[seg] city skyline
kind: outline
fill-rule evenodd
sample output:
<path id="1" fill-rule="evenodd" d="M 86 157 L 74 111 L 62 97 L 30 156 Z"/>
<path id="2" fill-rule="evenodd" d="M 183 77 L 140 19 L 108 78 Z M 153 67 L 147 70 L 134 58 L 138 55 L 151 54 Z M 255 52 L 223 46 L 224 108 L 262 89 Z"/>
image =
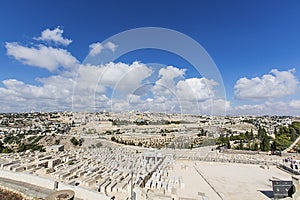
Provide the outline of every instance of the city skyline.
<path id="1" fill-rule="evenodd" d="M 299 66 L 300 28 L 298 24 L 300 3 L 293 1 L 286 3 L 282 1 L 246 1 L 242 2 L 236 1 L 194 1 L 171 6 L 169 1 L 161 3 L 143 4 L 137 1 L 131 1 L 127 4 L 118 2 L 77 1 L 76 3 L 51 1 L 46 9 L 39 1 L 32 1 L 29 7 L 28 2 L 17 2 L 3 1 L 0 25 L 6 29 L 0 33 L 1 42 L 0 57 L 1 70 L 0 83 L 1 112 L 52 111 L 61 110 L 88 111 L 128 111 L 132 110 L 162 112 L 177 112 L 197 114 L 280 115 L 299 115 L 300 109 Z M 123 45 L 107 39 L 126 31 L 146 27 L 156 27 L 177 32 L 198 43 L 216 66 L 215 77 L 220 75 L 221 79 L 203 76 L 202 70 L 207 66 L 193 66 L 187 57 L 160 49 L 138 49 L 122 54 L 115 59 L 92 63 L 88 62 L 90 56 L 105 58 L 116 55 Z M 186 54 L 194 54 L 188 49 L 184 49 Z M 177 40 L 173 43 L 183 46 Z M 176 16 L 171 13 L 181 13 Z M 226 92 L 222 94 L 222 89 Z"/>

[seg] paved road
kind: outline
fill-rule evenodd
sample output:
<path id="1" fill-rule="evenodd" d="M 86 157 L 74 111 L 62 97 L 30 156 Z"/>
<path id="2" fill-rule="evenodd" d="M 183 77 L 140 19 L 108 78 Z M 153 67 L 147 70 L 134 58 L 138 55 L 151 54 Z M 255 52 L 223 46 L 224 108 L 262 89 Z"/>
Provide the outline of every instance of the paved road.
<path id="1" fill-rule="evenodd" d="M 24 194 L 29 196 L 41 198 L 44 198 L 54 191 L 55 190 L 52 190 L 34 185 L 28 183 L 15 181 L 10 179 L 2 178 L 0 178 L 0 185 L 6 187 L 19 191 Z"/>
<path id="2" fill-rule="evenodd" d="M 7 187 L 20 192 L 28 196 L 35 197 L 36 197 L 39 199 L 43 199 L 49 195 L 51 193 L 55 191 L 56 190 L 51 190 L 46 188 L 30 184 L 25 182 L 21 182 L 10 179 L 2 178 L 0 178 L 0 185 L 6 187 Z M 82 199 L 76 198 L 74 199 L 76 200 L 80 200 Z"/>

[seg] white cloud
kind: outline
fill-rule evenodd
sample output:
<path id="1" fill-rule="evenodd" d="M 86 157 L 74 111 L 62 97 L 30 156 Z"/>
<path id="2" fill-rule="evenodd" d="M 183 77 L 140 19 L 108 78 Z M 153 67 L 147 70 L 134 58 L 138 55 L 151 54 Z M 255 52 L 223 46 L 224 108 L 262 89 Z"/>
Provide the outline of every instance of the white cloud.
<path id="1" fill-rule="evenodd" d="M 79 105 L 85 104 L 81 97 L 85 97 L 86 104 L 90 105 L 94 105 L 102 108 L 104 105 L 98 105 L 97 100 L 98 95 L 105 95 L 109 89 L 112 93 L 112 97 L 114 104 L 115 109 L 123 107 L 121 105 L 128 104 L 128 100 L 126 97 L 134 92 L 134 90 L 142 85 L 142 81 L 151 75 L 152 71 L 144 63 L 135 62 L 131 64 L 119 63 L 112 63 L 112 62 L 105 65 L 95 66 L 82 66 L 78 72 L 78 76 L 75 82 L 74 93 L 73 99 L 76 105 L 81 106 Z M 122 108 L 126 111 L 126 106 Z M 106 102 L 105 105 L 110 105 L 110 104 Z M 109 111 L 109 108 L 104 109 Z"/>
<path id="2" fill-rule="evenodd" d="M 48 69 L 46 70 L 53 71 L 59 68 L 60 66 L 64 68 L 73 68 L 77 66 L 78 62 L 76 58 L 71 55 L 67 50 L 63 49 L 59 49 L 51 47 L 47 47 L 43 45 L 39 45 L 38 47 L 26 47 L 14 42 L 10 43 L 7 42 L 5 46 L 7 50 L 7 55 L 12 56 L 17 60 L 24 64 L 38 67 Z"/>
<path id="3" fill-rule="evenodd" d="M 104 47 L 112 51 L 113 53 L 115 51 L 118 46 L 115 44 L 111 42 L 107 42 L 104 46 L 106 46 Z"/>
<path id="4" fill-rule="evenodd" d="M 0 87 L 0 96 L 13 99 L 23 103 L 25 108 L 45 108 L 54 110 L 61 107 L 77 110 L 92 110 L 98 108 L 105 110 L 113 109 L 120 111 L 132 108 L 143 111 L 151 110 L 155 111 L 176 112 L 182 112 L 187 113 L 197 111 L 196 107 L 206 111 L 211 110 L 211 106 L 213 106 L 212 99 L 215 98 L 213 90 L 216 83 L 212 80 L 193 78 L 186 80 L 184 76 L 187 69 L 180 69 L 172 66 L 168 66 L 160 69 L 155 81 L 150 84 L 148 79 L 154 71 L 145 64 L 137 62 L 131 64 L 121 63 L 110 63 L 103 65 L 96 66 L 92 65 L 80 65 L 78 61 L 67 50 L 43 45 L 32 47 L 28 47 L 15 43 L 6 43 L 7 55 L 12 56 L 17 60 L 24 64 L 44 68 L 50 71 L 55 71 L 61 67 L 63 68 L 57 71 L 59 75 L 36 79 L 41 85 L 39 86 L 27 84 L 21 81 L 11 79 L 3 81 L 4 87 Z M 63 30 L 57 28 L 53 30 L 46 29 L 36 40 L 49 41 L 59 44 L 68 44 L 72 41 L 62 38 Z M 90 54 L 96 56 L 106 49 L 113 52 L 118 48 L 116 44 L 109 42 L 102 44 L 97 42 L 90 45 Z M 9 103 L 13 101 L 7 101 L 5 107 L 15 107 Z"/>
<path id="5" fill-rule="evenodd" d="M 277 69 L 273 69 L 270 73 L 262 76 L 261 78 L 257 77 L 250 79 L 246 78 L 242 78 L 237 81 L 234 87 L 235 91 L 235 94 L 238 99 L 268 99 L 284 97 L 293 94 L 297 89 L 299 83 L 294 74 L 295 73 L 295 69 L 290 70 L 286 71 L 278 71 Z"/>
<path id="6" fill-rule="evenodd" d="M 217 83 L 213 80 L 209 80 L 205 78 L 191 78 L 189 79 L 181 80 L 177 83 L 176 88 L 176 93 L 180 99 L 182 99 L 192 101 L 203 101 L 209 99 L 214 98 L 214 94 L 213 87 L 217 85 Z"/>
<path id="7" fill-rule="evenodd" d="M 75 82 L 74 89 L 74 93 L 86 96 L 87 95 L 93 95 L 96 93 L 105 93 L 106 90 L 105 85 L 98 81 L 101 77 L 102 72 L 103 74 L 103 67 L 97 66 L 81 66 L 77 73 L 78 73 L 76 79 L 73 81 Z"/>
<path id="8" fill-rule="evenodd" d="M 230 102 L 222 99 L 208 99 L 206 100 L 201 102 L 186 104 L 186 111 L 190 111 L 185 113 L 188 113 L 204 114 L 215 115 L 226 115 L 227 111 L 231 109 L 231 105 Z"/>
<path id="9" fill-rule="evenodd" d="M 226 109 L 230 108 L 230 102 L 221 99 L 217 99 L 215 95 L 215 88 L 218 84 L 213 80 L 209 80 L 205 78 L 190 78 L 186 79 L 184 77 L 186 69 L 181 69 L 171 66 L 160 69 L 159 74 L 159 79 L 155 83 L 152 89 L 153 97 L 151 104 L 151 110 L 158 111 L 185 113 L 206 114 L 219 113 L 224 114 Z M 147 106 L 147 101 L 143 103 Z"/>
<path id="10" fill-rule="evenodd" d="M 172 66 L 168 66 L 164 68 L 162 68 L 160 69 L 158 74 L 159 78 L 155 83 L 155 84 L 152 90 L 153 90 L 153 93 L 157 96 L 174 96 L 174 94 L 176 91 L 176 83 L 175 79 L 180 79 L 184 78 L 184 76 L 186 69 L 180 69 Z"/>
<path id="11" fill-rule="evenodd" d="M 103 73 L 101 75 L 100 83 L 110 87 L 119 92 L 130 93 L 132 93 L 135 89 L 139 88 L 143 80 L 144 80 L 152 74 L 152 70 L 146 65 L 142 63 L 136 62 L 134 62 L 130 65 L 123 63 L 112 63 L 112 62 L 102 67 L 104 68 L 103 69 Z"/>
<path id="12" fill-rule="evenodd" d="M 104 48 L 102 44 L 98 42 L 96 43 L 92 43 L 94 44 L 89 45 L 90 51 L 90 55 L 95 56 L 101 53 L 102 49 Z"/>
<path id="13" fill-rule="evenodd" d="M 54 29 L 53 30 L 47 29 L 43 31 L 42 32 L 40 37 L 34 37 L 35 40 L 42 41 L 53 42 L 57 44 L 68 45 L 73 41 L 69 39 L 67 39 L 62 37 L 63 31 L 63 30 L 58 27 Z"/>
<path id="14" fill-rule="evenodd" d="M 116 50 L 117 46 L 117 45 L 111 42 L 108 42 L 103 45 L 102 43 L 98 42 L 94 43 L 93 43 L 89 45 L 90 50 L 89 54 L 92 56 L 96 56 L 100 54 L 104 49 L 108 49 L 113 52 Z"/>
<path id="15" fill-rule="evenodd" d="M 14 42 L 7 42 L 5 46 L 7 50 L 7 54 L 24 64 L 38 67 L 57 72 L 57 75 L 41 78 L 35 78 L 38 84 L 28 84 L 22 81 L 14 79 L 9 79 L 2 81 L 3 85 L 0 89 L 1 112 L 39 110 L 48 111 L 59 110 L 92 111 L 106 110 L 111 111 L 128 111 L 132 110 L 176 113 L 213 114 L 225 114 L 226 110 L 231 114 L 252 114 L 259 115 L 263 114 L 300 115 L 300 100 L 296 99 L 288 101 L 273 100 L 296 93 L 299 88 L 299 83 L 295 75 L 295 70 L 281 71 L 275 69 L 260 77 L 239 79 L 234 86 L 235 94 L 238 99 L 253 100 L 268 100 L 262 103 L 232 106 L 230 102 L 219 98 L 217 92 L 217 82 L 204 78 L 185 78 L 186 69 L 182 69 L 171 66 L 160 68 L 156 78 L 152 68 L 140 62 L 134 62 L 130 64 L 113 62 L 103 65 L 83 65 L 65 49 L 51 47 L 49 44 L 69 45 L 73 40 L 62 38 L 63 30 L 58 27 L 52 30 L 47 29 L 42 32 L 40 37 L 33 38 L 38 41 L 46 41 L 49 45 L 24 46 Z M 101 43 L 97 42 L 90 45 L 90 55 L 96 56 L 102 53 L 110 53 L 116 51 L 118 46 L 111 42 Z"/>
<path id="16" fill-rule="evenodd" d="M 160 79 L 157 82 L 156 80 L 156 84 L 161 85 L 162 85 L 167 88 L 172 89 L 174 89 L 174 79 L 178 77 L 183 77 L 185 73 L 186 69 L 180 69 L 172 66 L 168 66 L 165 68 L 161 68 L 159 72 Z"/>
<path id="17" fill-rule="evenodd" d="M 70 110 L 71 104 L 72 85 L 66 81 L 60 81 L 60 85 L 58 82 L 46 82 L 41 86 L 37 86 L 24 83 L 24 82 L 13 79 L 3 80 L 4 87 L 1 87 L 0 90 L 1 103 L 3 106 L 0 110 L 9 112 L 12 111 L 20 111 L 27 112 L 33 110 L 37 111 L 41 110 L 45 111 L 54 110 Z M 62 77 L 58 77 L 58 81 Z M 56 79 L 53 76 L 52 80 Z"/>
<path id="18" fill-rule="evenodd" d="M 14 79 L 11 79 L 3 81 L 3 83 L 7 88 L 8 90 L 12 91 L 15 95 L 20 97 L 24 99 L 55 99 L 64 98 L 70 95 L 71 90 L 69 89 L 71 88 L 63 88 L 66 86 L 65 81 L 63 85 L 55 83 L 54 81 L 54 84 L 45 84 L 43 87 L 26 84 L 24 82 L 18 81 Z"/>
<path id="19" fill-rule="evenodd" d="M 244 105 L 236 106 L 230 110 L 230 114 L 245 115 L 298 115 L 299 117 L 300 109 L 300 100 L 292 100 L 287 102 L 281 101 L 267 101 L 263 103 L 259 104 L 248 104 Z"/>
<path id="20" fill-rule="evenodd" d="M 59 75 L 35 79 L 42 85 L 39 86 L 28 84 L 18 80 L 12 79 L 4 80 L 3 83 L 4 87 L 0 87 L 0 94 L 2 106 L 2 111 L 6 106 L 7 110 L 16 108 L 15 104 L 22 104 L 24 108 L 18 108 L 28 112 L 28 109 L 41 110 L 56 110 L 60 108 L 62 109 L 82 111 L 82 110 L 93 111 L 97 108 L 104 110 L 109 110 L 111 105 L 111 99 L 107 97 L 107 91 L 109 87 L 114 91 L 116 102 L 128 104 L 128 100 L 126 96 L 131 93 L 143 83 L 141 82 L 153 72 L 144 64 L 136 62 L 131 64 L 119 63 L 110 63 L 106 65 L 96 66 L 82 65 L 77 73 L 65 71 L 59 72 Z"/>
<path id="21" fill-rule="evenodd" d="M 299 113 L 300 109 L 300 99 L 298 100 L 293 100 L 289 102 L 289 107 L 293 110 L 298 110 Z"/>

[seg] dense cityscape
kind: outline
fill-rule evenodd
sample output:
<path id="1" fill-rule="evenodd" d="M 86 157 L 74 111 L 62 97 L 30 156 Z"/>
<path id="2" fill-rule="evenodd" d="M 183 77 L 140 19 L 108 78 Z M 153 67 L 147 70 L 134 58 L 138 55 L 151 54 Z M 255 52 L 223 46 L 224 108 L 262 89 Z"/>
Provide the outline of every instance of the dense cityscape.
<path id="1" fill-rule="evenodd" d="M 86 199 L 98 198 L 105 199 L 129 199 L 134 192 L 137 199 L 148 198 L 152 199 L 169 198 L 181 199 L 186 198 L 197 199 L 196 193 L 200 192 L 203 198 L 215 199 L 216 192 L 192 191 L 188 185 L 191 178 L 184 176 L 183 168 L 197 167 L 196 163 L 201 161 L 223 163 L 238 163 L 272 167 L 285 166 L 282 160 L 286 157 L 295 157 L 299 151 L 300 117 L 280 116 L 204 116 L 158 113 L 142 113 L 133 111 L 129 113 L 99 113 L 61 112 L 41 113 L 37 112 L 27 113 L 1 113 L 0 124 L 1 149 L 2 153 L 0 158 L 2 178 L 10 178 L 21 181 L 27 180 L 34 185 L 41 185 L 48 190 L 69 188 L 75 191 L 77 198 Z M 26 197 L 37 195 L 41 198 L 46 198 L 50 191 L 38 192 L 33 189 L 27 189 Z M 20 172 L 23 174 L 16 176 L 13 172 Z M 195 168 L 195 174 L 199 170 Z"/>

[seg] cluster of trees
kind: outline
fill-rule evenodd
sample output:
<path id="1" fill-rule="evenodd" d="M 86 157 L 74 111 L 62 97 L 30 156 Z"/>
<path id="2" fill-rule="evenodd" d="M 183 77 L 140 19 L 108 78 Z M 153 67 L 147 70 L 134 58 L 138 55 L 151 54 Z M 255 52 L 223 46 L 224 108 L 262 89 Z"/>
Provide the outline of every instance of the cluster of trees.
<path id="1" fill-rule="evenodd" d="M 16 144 L 20 144 L 22 140 L 23 139 L 25 138 L 25 134 L 19 134 L 15 135 L 11 134 L 7 134 L 3 140 L 3 143 L 6 144 L 11 144 L 15 143 Z"/>
<path id="2" fill-rule="evenodd" d="M 1 141 L 0 142 L 0 153 L 10 153 L 14 151 L 8 147 L 5 147 Z"/>
<path id="3" fill-rule="evenodd" d="M 90 146 L 88 147 L 91 148 L 99 148 L 103 146 L 104 145 L 100 142 L 99 142 L 95 144 L 93 144 Z"/>
<path id="4" fill-rule="evenodd" d="M 36 151 L 44 152 L 46 151 L 43 145 L 40 145 L 36 143 L 32 143 L 28 144 L 21 143 L 21 145 L 20 143 L 16 150 L 18 152 L 23 152 L 27 150 L 31 150 Z"/>
<path id="5" fill-rule="evenodd" d="M 203 127 L 197 135 L 198 137 L 205 136 L 207 135 L 208 131 L 203 129 Z"/>
<path id="6" fill-rule="evenodd" d="M 161 128 L 160 133 L 167 133 L 178 132 L 178 129 L 162 129 Z M 165 134 L 164 136 L 166 136 Z"/>
<path id="7" fill-rule="evenodd" d="M 117 126 L 127 125 L 131 123 L 131 122 L 127 120 L 122 120 L 116 119 L 114 120 L 111 119 L 107 120 L 112 122 L 112 125 Z"/>
<path id="8" fill-rule="evenodd" d="M 27 139 L 29 142 L 36 143 L 40 141 L 44 136 L 45 138 L 45 135 L 41 135 L 37 136 L 34 136 L 30 137 Z"/>
<path id="9" fill-rule="evenodd" d="M 122 144 L 135 146 L 135 143 L 133 142 L 128 141 L 118 140 L 116 137 L 112 136 L 111 139 L 111 141 L 116 142 Z"/>
<path id="10" fill-rule="evenodd" d="M 151 121 L 142 119 L 138 119 L 132 123 L 135 123 L 133 124 L 140 125 L 163 125 L 178 124 L 187 123 L 189 122 L 179 121 L 173 121 L 165 120 L 155 121 Z M 131 124 L 131 121 L 126 120 L 114 119 L 116 120 L 110 119 L 108 120 L 112 122 L 112 125 L 117 126 L 126 125 Z"/>
<path id="11" fill-rule="evenodd" d="M 16 151 L 19 152 L 23 152 L 27 150 L 37 151 L 44 152 L 46 151 L 43 145 L 39 145 L 38 142 L 44 137 L 46 136 L 44 135 L 38 135 L 40 136 L 35 136 L 28 138 L 29 143 L 25 144 L 27 143 L 20 143 L 17 148 Z"/>
<path id="12" fill-rule="evenodd" d="M 38 142 L 39 141 L 45 136 L 43 135 L 37 136 L 33 136 L 27 139 L 27 143 L 26 144 L 24 140 L 21 140 L 26 136 L 23 134 L 19 134 L 14 136 L 10 135 L 7 136 L 3 139 L 4 145 L 1 141 L 0 144 L 0 153 L 11 153 L 15 151 L 18 152 L 23 152 L 27 150 L 37 151 L 44 152 L 45 150 L 44 146 L 43 145 L 39 145 Z M 9 144 L 16 144 L 17 146 L 16 148 L 12 149 L 7 146 L 7 145 L 11 145 Z"/>
<path id="13" fill-rule="evenodd" d="M 260 142 L 260 150 L 263 151 L 270 151 L 270 143 L 272 139 L 272 137 L 270 137 L 267 133 L 265 129 L 259 126 L 258 131 L 257 137 Z"/>
<path id="14" fill-rule="evenodd" d="M 249 133 L 249 131 L 247 131 L 244 133 L 240 133 L 239 135 L 235 135 L 231 134 L 230 136 L 226 135 L 227 136 L 222 136 L 217 139 L 216 144 L 226 147 L 228 149 L 232 148 L 231 145 L 230 141 L 233 141 L 234 144 L 238 144 L 239 145 L 234 145 L 234 148 L 240 150 L 252 150 L 257 151 L 259 148 L 258 142 L 254 136 L 252 129 Z M 265 133 L 264 135 L 265 130 L 261 128 L 260 132 L 261 138 L 264 137 Z"/>
<path id="15" fill-rule="evenodd" d="M 275 137 L 273 144 L 271 145 L 271 149 L 281 151 L 289 147 L 300 135 L 300 122 L 293 122 L 287 127 L 283 127 L 285 126 L 280 127 L 279 130 L 276 130 L 274 131 Z M 300 152 L 300 148 L 298 148 L 299 146 L 297 145 L 295 149 L 296 151 Z"/>
<path id="16" fill-rule="evenodd" d="M 265 151 L 269 151 L 270 149 L 270 144 L 272 137 L 269 136 L 264 128 L 260 127 L 258 129 L 258 134 L 254 135 L 252 129 L 251 132 L 247 131 L 244 133 L 240 133 L 239 135 L 235 135 L 231 134 L 230 136 L 222 136 L 217 139 L 216 144 L 226 147 L 228 149 L 232 148 L 231 145 L 230 141 L 231 141 L 235 144 L 233 148 L 239 150 L 246 150 L 259 151 L 257 150 Z"/>
<path id="17" fill-rule="evenodd" d="M 149 123 L 149 121 L 147 120 L 138 120 L 134 121 L 134 124 L 139 125 L 148 125 Z"/>
<path id="18" fill-rule="evenodd" d="M 119 134 L 123 134 L 124 132 L 125 131 L 121 132 L 120 129 L 116 129 L 118 130 L 106 130 L 105 133 L 107 135 Z"/>
<path id="19" fill-rule="evenodd" d="M 81 137 L 78 141 L 75 137 L 72 137 L 70 140 L 73 145 L 76 146 L 82 146 L 82 145 L 84 141 L 83 137 L 82 139 Z"/>
<path id="20" fill-rule="evenodd" d="M 254 135 L 252 129 L 250 132 L 246 131 L 246 133 L 240 133 L 239 135 L 235 135 L 231 134 L 230 136 L 226 135 L 219 137 L 216 142 L 219 146 L 223 146 L 229 149 L 232 148 L 231 141 L 235 144 L 233 148 L 240 150 L 251 150 L 258 151 L 256 150 L 267 151 L 271 151 L 273 152 L 278 151 L 282 151 L 290 146 L 300 135 L 300 122 L 294 122 L 287 127 L 283 126 L 279 127 L 279 130 L 275 129 L 274 134 L 275 138 L 270 137 L 265 129 L 259 126 L 257 135 Z M 296 150 L 300 153 L 300 144 Z"/>
<path id="21" fill-rule="evenodd" d="M 54 144 L 57 145 L 59 145 L 60 144 L 60 140 L 58 139 L 56 139 Z"/>

